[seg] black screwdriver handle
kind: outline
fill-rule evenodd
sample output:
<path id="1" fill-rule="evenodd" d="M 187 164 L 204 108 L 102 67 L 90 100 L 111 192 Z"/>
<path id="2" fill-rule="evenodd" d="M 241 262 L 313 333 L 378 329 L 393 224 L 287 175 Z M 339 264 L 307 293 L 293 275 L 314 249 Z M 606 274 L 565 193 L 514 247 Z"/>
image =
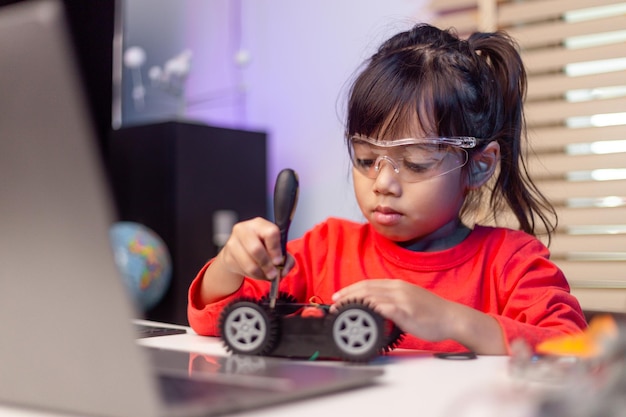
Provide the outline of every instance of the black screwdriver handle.
<path id="1" fill-rule="evenodd" d="M 299 184 L 298 177 L 295 171 L 289 168 L 281 170 L 277 177 L 274 190 L 274 222 L 280 228 L 281 248 L 284 257 L 286 255 L 286 247 L 289 228 L 294 215 L 299 193 Z"/>

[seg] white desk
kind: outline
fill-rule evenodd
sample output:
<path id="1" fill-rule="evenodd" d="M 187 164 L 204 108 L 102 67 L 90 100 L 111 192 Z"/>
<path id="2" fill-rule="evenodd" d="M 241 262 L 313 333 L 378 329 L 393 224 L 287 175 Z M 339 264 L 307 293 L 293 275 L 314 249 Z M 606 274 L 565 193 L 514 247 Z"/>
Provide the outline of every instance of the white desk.
<path id="1" fill-rule="evenodd" d="M 346 392 L 312 398 L 245 413 L 240 413 L 236 416 L 282 417 L 359 416 L 394 417 L 402 415 L 432 417 L 526 417 L 533 415 L 527 411 L 534 405 L 530 398 L 537 388 L 514 381 L 508 371 L 509 358 L 505 356 L 482 356 L 475 360 L 447 360 L 435 358 L 431 354 L 411 351 L 395 351 L 389 355 L 379 359 L 372 365 L 382 367 L 385 371 L 379 384 Z M 189 334 L 142 339 L 138 342 L 142 345 L 184 351 L 223 355 L 227 354 L 219 339 Z"/>
<path id="2" fill-rule="evenodd" d="M 533 406 L 532 389 L 513 380 L 508 371 L 509 358 L 504 356 L 480 357 L 474 360 L 447 360 L 435 358 L 431 354 L 409 351 L 395 351 L 390 355 L 376 360 L 371 366 L 381 366 L 385 371 L 378 384 L 354 390 L 307 399 L 245 413 L 238 413 L 238 417 L 257 416 L 287 417 L 356 416 L 395 417 L 402 415 L 432 417 L 511 417 L 531 416 L 529 409 Z M 139 339 L 139 345 L 189 352 L 223 355 L 227 354 L 219 339 L 199 336 L 190 332 L 185 334 Z M 0 416 L 23 417 L 55 417 L 59 415 L 0 406 Z"/>

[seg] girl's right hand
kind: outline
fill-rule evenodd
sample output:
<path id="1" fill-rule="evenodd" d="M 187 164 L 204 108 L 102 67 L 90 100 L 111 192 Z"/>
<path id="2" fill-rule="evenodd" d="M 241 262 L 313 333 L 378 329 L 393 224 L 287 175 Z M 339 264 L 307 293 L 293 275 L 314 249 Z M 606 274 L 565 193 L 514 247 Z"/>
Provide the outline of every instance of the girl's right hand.
<path id="1" fill-rule="evenodd" d="M 252 278 L 266 280 L 274 280 L 278 275 L 279 268 L 283 262 L 283 255 L 281 250 L 280 233 L 277 225 L 263 218 L 259 217 L 235 224 L 229 238 L 214 260 L 205 271 L 202 280 L 199 303 L 206 305 L 222 299 L 236 292 L 241 286 L 246 276 Z M 293 258 L 288 255 L 281 275 L 286 274 L 295 264 Z"/>
<path id="2" fill-rule="evenodd" d="M 222 267 L 232 273 L 257 279 L 272 280 L 278 276 L 280 266 L 285 264 L 282 275 L 286 274 L 294 265 L 294 259 L 286 253 L 286 261 L 281 250 L 280 233 L 278 226 L 269 220 L 259 217 L 235 224 L 228 240 L 218 255 L 217 261 L 222 263 Z"/>

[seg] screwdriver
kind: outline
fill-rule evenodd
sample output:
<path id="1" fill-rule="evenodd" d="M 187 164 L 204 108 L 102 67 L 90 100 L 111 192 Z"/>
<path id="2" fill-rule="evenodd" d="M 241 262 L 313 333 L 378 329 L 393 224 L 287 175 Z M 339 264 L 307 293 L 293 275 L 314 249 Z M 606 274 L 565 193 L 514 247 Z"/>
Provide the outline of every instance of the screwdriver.
<path id="1" fill-rule="evenodd" d="M 299 188 L 298 176 L 294 170 L 288 168 L 281 170 L 277 177 L 274 190 L 274 222 L 279 227 L 280 233 L 280 240 L 283 257 L 282 263 L 278 267 L 279 272 L 277 277 L 271 283 L 269 305 L 270 309 L 274 309 L 278 295 L 278 289 L 283 270 L 287 257 L 286 246 L 288 238 L 288 231 L 295 212 L 296 203 L 298 198 Z"/>

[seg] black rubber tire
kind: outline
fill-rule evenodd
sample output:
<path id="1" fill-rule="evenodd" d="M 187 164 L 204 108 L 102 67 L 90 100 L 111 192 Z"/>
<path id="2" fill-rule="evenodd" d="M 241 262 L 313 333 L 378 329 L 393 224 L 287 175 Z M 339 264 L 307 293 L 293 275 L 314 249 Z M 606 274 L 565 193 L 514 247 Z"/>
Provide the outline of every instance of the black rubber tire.
<path id="1" fill-rule="evenodd" d="M 341 359 L 358 362 L 368 361 L 383 352 L 384 348 L 387 344 L 387 337 L 385 333 L 385 323 L 383 317 L 365 304 L 358 302 L 352 302 L 340 306 L 336 314 L 334 314 L 330 326 L 332 340 L 337 351 Z"/>
<path id="2" fill-rule="evenodd" d="M 227 306 L 222 313 L 219 324 L 222 339 L 226 348 L 233 353 L 255 355 L 265 355 L 270 353 L 275 347 L 277 343 L 279 335 L 278 320 L 268 311 L 257 303 L 252 301 L 236 301 Z"/>

